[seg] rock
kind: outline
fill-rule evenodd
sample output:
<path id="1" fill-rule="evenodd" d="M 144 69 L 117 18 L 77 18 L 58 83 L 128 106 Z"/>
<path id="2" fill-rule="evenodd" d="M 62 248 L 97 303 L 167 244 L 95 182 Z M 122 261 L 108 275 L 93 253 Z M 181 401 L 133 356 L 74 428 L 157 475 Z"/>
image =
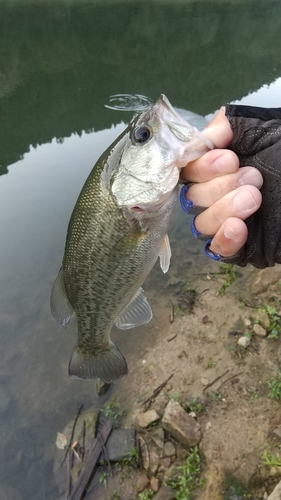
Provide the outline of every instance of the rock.
<path id="1" fill-rule="evenodd" d="M 276 479 L 281 477 L 281 467 L 279 466 L 274 466 L 270 467 L 270 469 L 269 476 Z"/>
<path id="2" fill-rule="evenodd" d="M 159 489 L 159 480 L 155 477 L 154 476 L 150 479 L 150 483 L 151 489 L 155 492 L 157 492 Z"/>
<path id="3" fill-rule="evenodd" d="M 155 410 L 149 410 L 143 413 L 139 413 L 136 417 L 136 424 L 140 427 L 145 428 L 149 425 L 155 422 L 160 418 L 158 414 Z"/>
<path id="4" fill-rule="evenodd" d="M 244 325 L 247 327 L 249 327 L 251 324 L 251 320 L 249 318 L 245 318 L 243 321 Z"/>
<path id="5" fill-rule="evenodd" d="M 243 346 L 241 347 L 247 348 L 249 346 L 250 342 L 250 341 L 249 337 L 245 336 L 241 336 L 243 337 L 240 337 L 238 341 L 238 345 Z"/>
<path id="6" fill-rule="evenodd" d="M 157 493 L 153 498 L 153 500 L 175 500 L 176 498 L 176 493 L 173 489 L 168 486 L 165 486 L 163 484 Z"/>
<path id="7" fill-rule="evenodd" d="M 268 500 L 281 500 L 281 480 L 276 486 L 271 494 L 269 495 Z"/>
<path id="8" fill-rule="evenodd" d="M 149 484 L 149 480 L 147 476 L 144 472 L 139 472 L 137 476 L 136 484 L 136 488 L 138 493 L 142 492 L 148 485 Z"/>
<path id="9" fill-rule="evenodd" d="M 166 457 L 161 460 L 161 466 L 162 464 L 164 468 L 167 469 L 171 466 L 171 459 L 170 457 Z"/>
<path id="10" fill-rule="evenodd" d="M 174 444 L 170 441 L 169 441 L 164 444 L 163 456 L 166 457 L 171 457 L 175 455 L 176 454 L 176 450 Z"/>
<path id="11" fill-rule="evenodd" d="M 150 436 L 153 442 L 161 449 L 165 448 L 164 447 L 164 431 L 161 427 L 154 432 Z"/>
<path id="12" fill-rule="evenodd" d="M 156 473 L 160 463 L 160 458 L 155 448 L 150 448 L 149 451 L 149 471 L 153 474 L 155 474 Z"/>
<path id="13" fill-rule="evenodd" d="M 134 429 L 114 429 L 111 433 L 107 441 L 105 446 L 107 454 L 108 459 L 112 462 L 116 462 L 126 458 L 130 457 L 133 451 L 136 447 L 136 434 Z M 102 452 L 99 462 L 106 460 L 103 453 Z"/>
<path id="14" fill-rule="evenodd" d="M 281 425 L 279 425 L 273 432 L 279 437 L 281 438 Z"/>
<path id="15" fill-rule="evenodd" d="M 270 321 L 266 311 L 262 310 L 259 310 L 255 312 L 255 313 L 252 317 L 253 320 L 259 322 L 263 328 L 268 329 L 270 326 Z"/>
<path id="16" fill-rule="evenodd" d="M 188 415 L 180 405 L 180 404 L 173 400 L 170 400 L 165 410 L 164 415 L 162 421 L 162 425 L 165 430 L 170 433 L 173 438 L 175 439 L 183 446 L 191 447 L 199 443 L 201 436 L 200 429 L 200 425 L 193 418 Z"/>
<path id="17" fill-rule="evenodd" d="M 106 394 L 108 391 L 111 385 L 110 383 L 106 383 L 99 381 L 98 381 L 95 383 L 97 395 L 100 397 Z"/>
<path id="18" fill-rule="evenodd" d="M 209 379 L 206 377 L 201 375 L 201 381 L 202 385 L 207 386 L 209 383 Z"/>
<path id="19" fill-rule="evenodd" d="M 267 331 L 259 324 L 255 324 L 253 328 L 254 333 L 259 336 L 262 337 L 266 337 L 267 333 Z"/>
<path id="20" fill-rule="evenodd" d="M 141 458 L 143 467 L 147 472 L 149 468 L 149 455 L 147 445 L 144 439 L 140 436 L 139 437 L 139 441 L 141 454 Z"/>
<path id="21" fill-rule="evenodd" d="M 275 283 L 281 279 L 281 270 L 280 266 L 276 266 L 264 269 L 255 273 L 255 278 L 251 284 L 251 293 L 256 296 L 268 290 L 270 285 Z"/>
<path id="22" fill-rule="evenodd" d="M 67 446 L 67 436 L 59 432 L 57 432 L 56 445 L 58 449 L 62 449 L 63 451 Z"/>

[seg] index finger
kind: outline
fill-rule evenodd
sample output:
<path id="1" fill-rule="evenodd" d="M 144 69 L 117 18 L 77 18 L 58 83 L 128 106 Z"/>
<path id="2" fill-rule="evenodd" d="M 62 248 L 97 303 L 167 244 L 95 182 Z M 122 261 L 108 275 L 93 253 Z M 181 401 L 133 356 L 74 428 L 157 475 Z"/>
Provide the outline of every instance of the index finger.
<path id="1" fill-rule="evenodd" d="M 181 178 L 186 181 L 193 182 L 205 182 L 215 177 L 236 172 L 239 167 L 239 161 L 234 152 L 226 149 L 215 149 L 206 153 L 198 159 L 190 163 L 181 170 Z M 231 128 L 227 118 L 225 115 L 225 108 L 221 108 L 203 131 L 202 133 L 211 140 L 216 148 L 225 148 L 231 141 L 233 136 Z"/>

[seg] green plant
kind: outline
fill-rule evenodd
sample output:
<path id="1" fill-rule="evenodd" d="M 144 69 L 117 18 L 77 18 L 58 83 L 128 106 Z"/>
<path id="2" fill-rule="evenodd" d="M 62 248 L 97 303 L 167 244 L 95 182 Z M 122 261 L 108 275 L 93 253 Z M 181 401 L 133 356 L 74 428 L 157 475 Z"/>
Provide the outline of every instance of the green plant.
<path id="1" fill-rule="evenodd" d="M 154 493 L 152 489 L 147 489 L 149 490 L 146 490 L 138 494 L 138 499 L 141 500 L 151 500 L 153 497 Z"/>
<path id="2" fill-rule="evenodd" d="M 277 457 L 276 455 L 271 452 L 267 450 L 264 450 L 262 457 L 262 464 L 265 465 L 272 467 L 281 467 L 281 457 Z"/>
<path id="3" fill-rule="evenodd" d="M 115 490 L 110 498 L 110 500 L 121 500 L 121 494 L 119 490 Z"/>
<path id="4" fill-rule="evenodd" d="M 191 412 L 195 412 L 197 414 L 201 413 L 204 409 L 204 407 L 200 400 L 196 398 L 191 399 L 193 400 L 187 402 L 185 406 L 185 411 L 189 413 Z"/>
<path id="5" fill-rule="evenodd" d="M 99 473 L 99 482 L 102 483 L 105 487 L 107 483 L 107 478 L 109 474 L 109 471 L 105 470 L 105 471 Z"/>
<path id="6" fill-rule="evenodd" d="M 203 482 L 199 479 L 200 473 L 200 463 L 201 461 L 197 445 L 191 451 L 189 457 L 185 461 L 183 465 L 176 467 L 174 477 L 167 483 L 176 490 L 176 500 L 191 500 L 191 494 L 197 487 L 202 486 Z"/>
<path id="7" fill-rule="evenodd" d="M 253 400 L 259 399 L 258 398 L 262 395 L 255 389 L 253 389 L 249 391 L 250 395 L 250 399 Z"/>
<path id="8" fill-rule="evenodd" d="M 138 451 L 136 447 L 134 447 L 130 453 L 129 456 L 123 459 L 122 458 L 121 464 L 124 465 L 125 465 L 131 468 L 137 468 L 139 464 L 140 460 L 139 452 Z"/>
<path id="9" fill-rule="evenodd" d="M 266 382 L 267 387 L 271 390 L 270 391 L 269 396 L 279 402 L 281 402 L 281 373 L 279 372 L 273 379 Z"/>
<path id="10" fill-rule="evenodd" d="M 207 363 L 206 365 L 206 369 L 212 368 L 216 366 L 216 362 L 210 359 Z"/>
<path id="11" fill-rule="evenodd" d="M 119 424 L 121 418 L 125 413 L 126 412 L 120 409 L 120 404 L 116 402 L 117 401 L 113 399 L 112 401 L 106 404 L 104 409 L 102 410 L 105 416 L 112 421 L 114 429 L 115 428 L 117 428 Z"/>
<path id="12" fill-rule="evenodd" d="M 222 263 L 221 262 L 220 267 L 224 272 L 224 280 L 225 280 L 221 287 L 219 291 L 219 295 L 224 295 L 225 291 L 232 283 L 236 281 L 237 276 L 236 273 L 235 266 L 231 264 Z"/>
<path id="13" fill-rule="evenodd" d="M 278 338 L 281 332 L 281 323 L 280 318 L 276 311 L 275 307 L 265 304 L 264 309 L 268 316 L 270 323 L 268 330 L 269 333 L 268 338 L 274 339 Z"/>

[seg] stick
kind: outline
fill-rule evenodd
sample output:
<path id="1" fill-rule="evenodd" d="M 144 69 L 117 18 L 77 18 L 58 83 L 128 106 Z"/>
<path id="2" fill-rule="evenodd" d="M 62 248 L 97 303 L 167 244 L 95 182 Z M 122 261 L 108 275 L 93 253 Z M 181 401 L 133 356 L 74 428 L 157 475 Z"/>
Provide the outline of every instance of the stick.
<path id="1" fill-rule="evenodd" d="M 140 404 L 143 405 L 148 402 L 152 399 L 158 396 L 158 395 L 168 382 L 173 376 L 175 374 L 171 374 L 168 378 L 153 391 L 153 394 Z"/>
<path id="2" fill-rule="evenodd" d="M 174 336 L 168 339 L 167 338 L 167 342 L 169 342 L 173 340 L 177 337 L 177 334 L 174 335 Z"/>
<path id="3" fill-rule="evenodd" d="M 113 475 L 112 473 L 112 469 L 107 452 L 106 448 L 105 447 L 104 443 L 100 434 L 98 434 L 97 438 L 99 438 L 102 446 L 102 450 L 105 458 L 107 462 L 108 467 L 110 471 L 110 474 Z"/>
<path id="4" fill-rule="evenodd" d="M 107 440 L 112 429 L 112 421 L 107 421 L 102 428 L 100 434 L 100 439 L 97 437 L 89 454 L 88 459 L 76 482 L 74 486 L 71 494 L 68 500 L 81 500 L 82 497 L 92 475 L 96 466 L 98 460 L 102 451 L 101 439 L 104 444 Z"/>
<path id="5" fill-rule="evenodd" d="M 77 413 L 74 422 L 71 435 L 68 446 L 67 447 L 64 456 L 62 460 L 61 465 L 62 466 L 65 460 L 71 446 L 73 437 L 74 436 L 75 428 L 76 424 L 83 406 L 83 404 L 81 404 L 77 411 Z"/>
<path id="6" fill-rule="evenodd" d="M 71 490 L 72 481 L 71 476 L 71 472 L 73 459 L 73 455 L 72 450 L 70 450 L 68 458 L 67 467 L 67 481 L 66 496 L 66 500 L 68 500 Z"/>
<path id="7" fill-rule="evenodd" d="M 231 376 L 232 377 L 227 378 L 226 380 L 221 383 L 220 387 L 230 380 L 242 374 L 244 372 L 240 372 L 236 374 Z"/>
<path id="8" fill-rule="evenodd" d="M 203 390 L 204 391 L 211 386 L 218 380 L 224 376 L 225 374 L 229 372 L 229 370 L 228 368 L 225 372 L 217 377 L 211 382 L 207 385 L 205 387 Z"/>

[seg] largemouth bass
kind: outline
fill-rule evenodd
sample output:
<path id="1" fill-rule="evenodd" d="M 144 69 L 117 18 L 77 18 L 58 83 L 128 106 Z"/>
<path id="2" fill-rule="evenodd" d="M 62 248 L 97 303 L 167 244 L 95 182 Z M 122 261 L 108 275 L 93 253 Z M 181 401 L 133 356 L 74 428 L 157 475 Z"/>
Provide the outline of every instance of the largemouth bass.
<path id="1" fill-rule="evenodd" d="M 55 318 L 66 328 L 74 310 L 78 327 L 78 341 L 69 363 L 69 376 L 84 379 L 96 378 L 108 383 L 127 373 L 127 364 L 123 355 L 110 339 L 110 333 L 114 322 L 119 329 L 127 329 L 147 323 L 152 317 L 152 311 L 141 289 L 141 285 L 159 257 L 163 272 L 168 272 L 171 254 L 167 232 L 171 215 L 178 196 L 178 182 L 181 168 L 213 147 L 209 140 L 186 122 L 173 108 L 165 96 L 161 95 L 152 107 L 136 117 L 99 159 L 90 174 L 78 198 L 69 223 L 62 266 L 53 287 L 51 298 L 51 309 Z"/>

